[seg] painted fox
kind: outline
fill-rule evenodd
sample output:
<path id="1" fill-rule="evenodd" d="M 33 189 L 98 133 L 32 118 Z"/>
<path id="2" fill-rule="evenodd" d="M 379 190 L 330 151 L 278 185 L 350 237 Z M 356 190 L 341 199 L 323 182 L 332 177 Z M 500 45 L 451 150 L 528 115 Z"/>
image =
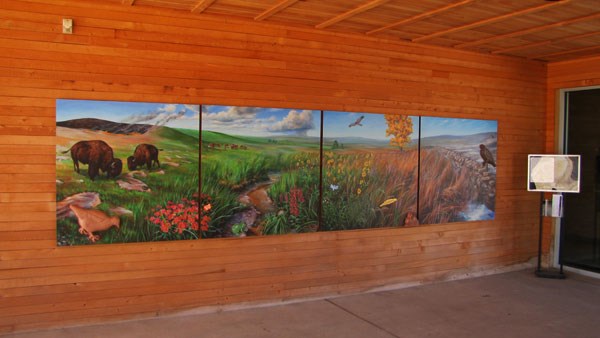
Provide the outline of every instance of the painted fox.
<path id="1" fill-rule="evenodd" d="M 69 207 L 77 217 L 80 228 L 78 233 L 88 236 L 88 239 L 92 242 L 97 241 L 100 237 L 92 233 L 107 230 L 114 226 L 118 229 L 120 228 L 120 219 L 115 216 L 111 217 L 99 210 L 82 208 L 72 204 Z"/>

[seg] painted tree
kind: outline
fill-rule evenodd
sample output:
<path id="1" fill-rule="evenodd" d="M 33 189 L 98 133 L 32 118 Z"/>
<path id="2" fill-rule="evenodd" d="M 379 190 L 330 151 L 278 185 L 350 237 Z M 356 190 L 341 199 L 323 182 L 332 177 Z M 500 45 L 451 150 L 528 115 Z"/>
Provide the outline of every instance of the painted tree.
<path id="1" fill-rule="evenodd" d="M 386 136 L 393 136 L 390 140 L 390 145 L 397 146 L 402 150 L 404 146 L 410 142 L 410 135 L 413 131 L 413 125 L 412 120 L 409 116 L 405 115 L 386 114 L 385 116 L 386 124 L 387 122 Z"/>

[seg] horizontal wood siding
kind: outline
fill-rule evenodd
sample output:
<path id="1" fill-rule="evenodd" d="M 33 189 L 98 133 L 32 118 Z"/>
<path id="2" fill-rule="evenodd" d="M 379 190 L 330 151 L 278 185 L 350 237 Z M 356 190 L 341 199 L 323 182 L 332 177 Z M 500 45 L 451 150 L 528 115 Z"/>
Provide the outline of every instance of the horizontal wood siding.
<path id="1" fill-rule="evenodd" d="M 277 302 L 293 299 L 359 292 L 399 283 L 427 282 L 527 261 L 537 253 L 538 196 L 525 191 L 526 154 L 545 150 L 546 69 L 543 63 L 301 28 L 279 26 L 210 15 L 121 5 L 119 1 L 15 0 L 0 2 L 0 216 L 0 332 L 158 315 L 191 308 L 253 302 Z M 395 113 L 499 120 L 496 220 L 405 228 L 290 235 L 259 238 L 188 241 L 57 248 L 55 230 L 55 103 L 57 98 L 277 107 Z M 73 18 L 74 35 L 61 35 L 61 18 Z"/>

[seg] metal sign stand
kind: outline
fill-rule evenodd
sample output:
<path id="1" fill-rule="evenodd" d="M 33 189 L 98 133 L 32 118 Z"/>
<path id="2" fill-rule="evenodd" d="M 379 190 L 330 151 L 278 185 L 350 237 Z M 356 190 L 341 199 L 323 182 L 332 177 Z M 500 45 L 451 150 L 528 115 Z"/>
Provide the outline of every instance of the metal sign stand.
<path id="1" fill-rule="evenodd" d="M 540 192 L 540 200 L 541 208 L 539 224 L 538 253 L 537 267 L 535 271 L 536 276 L 541 278 L 564 279 L 567 277 L 563 272 L 563 266 L 561 262 L 559 270 L 553 269 L 542 269 L 541 265 L 542 253 L 543 224 L 543 216 L 554 217 L 562 217 L 562 194 L 555 194 L 551 203 L 547 200 L 544 199 L 544 192 Z"/>

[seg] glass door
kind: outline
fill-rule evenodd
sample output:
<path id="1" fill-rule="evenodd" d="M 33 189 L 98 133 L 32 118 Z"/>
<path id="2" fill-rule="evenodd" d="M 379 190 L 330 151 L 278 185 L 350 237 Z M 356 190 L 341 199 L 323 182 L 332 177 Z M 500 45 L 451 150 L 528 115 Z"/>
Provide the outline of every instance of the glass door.
<path id="1" fill-rule="evenodd" d="M 568 91 L 565 98 L 565 118 L 564 153 L 581 155 L 581 181 L 580 194 L 564 194 L 564 213 L 561 222 L 560 263 L 565 265 L 592 271 L 600 272 L 600 89 Z"/>

